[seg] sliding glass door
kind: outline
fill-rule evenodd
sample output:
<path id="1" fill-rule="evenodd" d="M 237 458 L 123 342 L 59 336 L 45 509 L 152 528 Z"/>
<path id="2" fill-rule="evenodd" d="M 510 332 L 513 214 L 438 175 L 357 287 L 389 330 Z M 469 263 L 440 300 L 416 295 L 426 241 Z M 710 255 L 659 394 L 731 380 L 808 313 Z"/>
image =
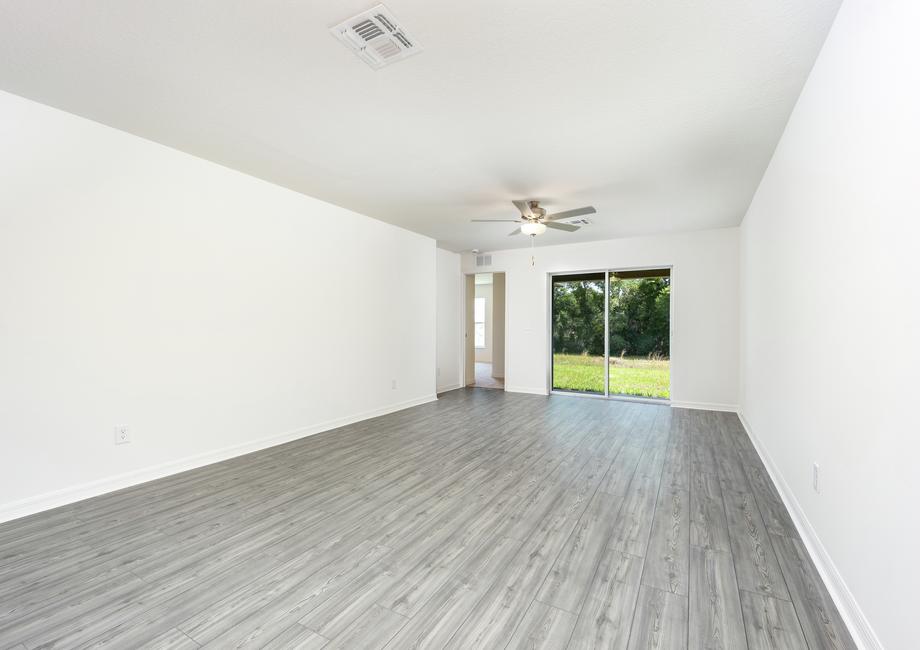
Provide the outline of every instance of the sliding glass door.
<path id="1" fill-rule="evenodd" d="M 670 319 L 671 273 L 668 268 L 642 270 L 610 271 L 552 276 L 552 387 L 554 391 L 659 399 L 668 399 L 670 395 Z"/>
<path id="2" fill-rule="evenodd" d="M 605 394 L 606 373 L 605 320 L 606 274 L 602 272 L 576 275 L 556 276 L 552 277 L 552 385 L 554 390 L 586 393 Z"/>
<path id="3" fill-rule="evenodd" d="M 609 334 L 609 394 L 614 395 L 667 399 L 670 395 L 670 269 L 654 269 L 650 270 L 609 272 L 608 330 Z"/>

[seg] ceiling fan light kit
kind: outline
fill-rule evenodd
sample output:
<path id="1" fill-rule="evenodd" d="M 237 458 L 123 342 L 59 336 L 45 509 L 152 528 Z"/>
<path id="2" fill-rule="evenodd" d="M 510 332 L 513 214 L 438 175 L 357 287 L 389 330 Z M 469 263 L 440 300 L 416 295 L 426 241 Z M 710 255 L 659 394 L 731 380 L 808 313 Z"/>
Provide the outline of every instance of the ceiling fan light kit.
<path id="1" fill-rule="evenodd" d="M 529 223 L 525 223 L 521 225 L 520 230 L 522 234 L 534 236 L 543 234 L 546 231 L 547 227 L 545 224 L 537 222 L 531 222 Z"/>

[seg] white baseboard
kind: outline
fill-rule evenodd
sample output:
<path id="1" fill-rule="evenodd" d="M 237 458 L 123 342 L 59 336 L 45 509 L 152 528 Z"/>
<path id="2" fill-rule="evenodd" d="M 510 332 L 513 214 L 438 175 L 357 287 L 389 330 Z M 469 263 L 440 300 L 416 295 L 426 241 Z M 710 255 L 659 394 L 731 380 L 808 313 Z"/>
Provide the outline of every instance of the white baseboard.
<path id="1" fill-rule="evenodd" d="M 670 403 L 671 407 L 704 410 L 730 412 L 739 413 L 739 408 L 737 405 L 729 404 L 703 402 L 683 401 L 679 401 L 671 400 Z"/>
<path id="2" fill-rule="evenodd" d="M 755 447 L 780 495 L 812 560 L 815 565 L 856 644 L 863 650 L 883 650 L 883 646 L 831 558 L 782 474 L 770 456 L 761 440 L 756 436 L 743 412 L 739 409 L 738 416 L 744 428 Z"/>
<path id="3" fill-rule="evenodd" d="M 227 447 L 144 468 L 0 505 L 0 522 L 8 521 L 168 476 L 264 449 L 357 422 L 434 401 L 438 398 L 432 394 L 365 412 L 351 415 L 304 427 L 237 445 Z"/>
<path id="4" fill-rule="evenodd" d="M 536 388 L 516 386 L 509 386 L 504 387 L 506 392 L 519 393 L 541 395 L 546 396 L 548 393 L 545 388 Z"/>
<path id="5" fill-rule="evenodd" d="M 447 392 L 458 389 L 463 387 L 461 383 L 454 383 L 456 384 L 451 384 L 443 386 L 439 386 L 437 389 L 437 393 L 439 394 Z"/>

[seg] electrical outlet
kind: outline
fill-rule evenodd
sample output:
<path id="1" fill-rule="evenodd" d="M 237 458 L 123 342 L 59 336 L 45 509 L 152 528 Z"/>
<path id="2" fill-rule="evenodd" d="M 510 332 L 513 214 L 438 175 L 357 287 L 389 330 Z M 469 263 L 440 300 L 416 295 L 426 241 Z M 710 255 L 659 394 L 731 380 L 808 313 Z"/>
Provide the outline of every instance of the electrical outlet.
<path id="1" fill-rule="evenodd" d="M 131 441 L 129 428 L 126 426 L 117 426 L 115 429 L 115 445 L 128 443 Z"/>
<path id="2" fill-rule="evenodd" d="M 813 467 L 813 488 L 815 492 L 820 492 L 819 487 L 819 464 L 814 462 Z"/>
<path id="3" fill-rule="evenodd" d="M 397 380 L 395 379 L 393 379 L 391 384 L 391 388 L 394 390 L 398 389 L 397 388 Z"/>

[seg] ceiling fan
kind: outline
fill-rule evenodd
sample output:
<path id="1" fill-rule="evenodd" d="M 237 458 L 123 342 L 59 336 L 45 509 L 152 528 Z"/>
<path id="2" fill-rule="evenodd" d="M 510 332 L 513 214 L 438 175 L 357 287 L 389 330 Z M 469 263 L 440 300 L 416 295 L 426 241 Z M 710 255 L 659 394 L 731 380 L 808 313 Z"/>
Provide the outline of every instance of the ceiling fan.
<path id="1" fill-rule="evenodd" d="M 521 218 L 516 220 L 506 219 L 473 219 L 472 222 L 499 222 L 520 223 L 520 227 L 511 232 L 509 236 L 520 234 L 529 235 L 533 237 L 544 233 L 547 228 L 569 232 L 577 231 L 579 226 L 558 222 L 562 220 L 579 216 L 596 213 L 595 207 L 588 206 L 551 214 L 547 214 L 545 209 L 539 206 L 539 201 L 535 200 L 526 201 L 522 200 L 515 200 L 511 202 L 517 207 L 521 214 Z"/>

